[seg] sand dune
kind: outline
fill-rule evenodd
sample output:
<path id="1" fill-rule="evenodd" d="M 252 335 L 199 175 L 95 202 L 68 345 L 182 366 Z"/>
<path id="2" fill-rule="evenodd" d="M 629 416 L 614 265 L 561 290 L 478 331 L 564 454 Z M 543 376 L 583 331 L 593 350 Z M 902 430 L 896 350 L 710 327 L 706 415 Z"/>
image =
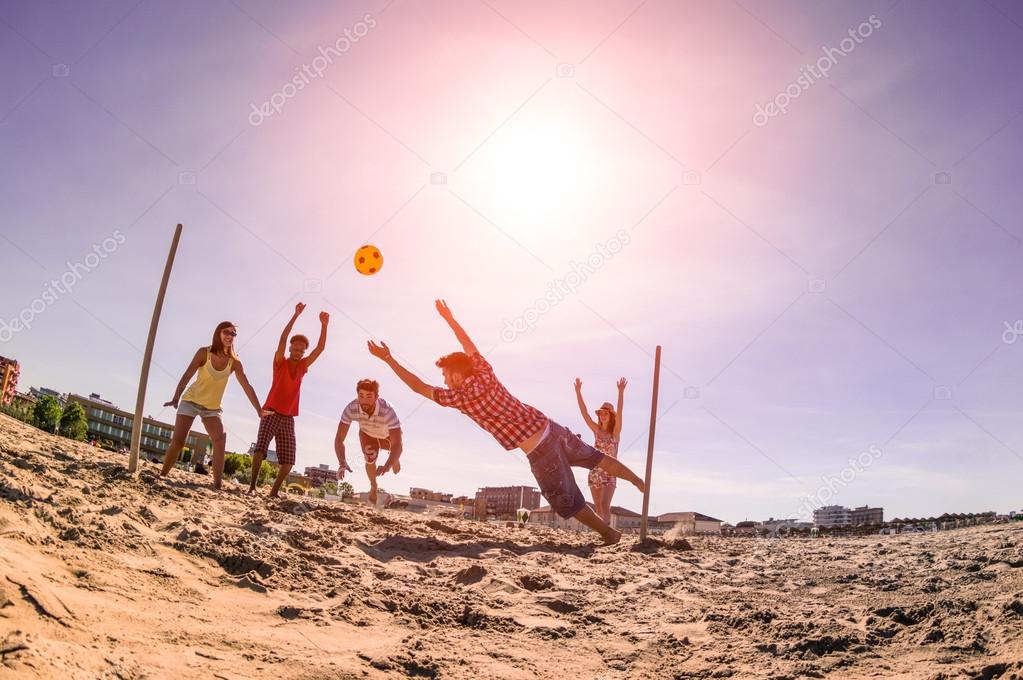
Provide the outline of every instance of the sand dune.
<path id="1" fill-rule="evenodd" d="M 0 676 L 62 678 L 373 678 L 413 676 L 447 678 L 894 678 L 1023 678 L 1023 526 L 1000 525 L 927 535 L 817 540 L 693 539 L 691 551 L 682 543 L 640 548 L 632 538 L 612 548 L 594 548 L 588 536 L 538 528 L 520 529 L 290 498 L 276 501 L 208 490 L 205 479 L 178 472 L 162 483 L 148 464 L 137 480 L 126 474 L 124 457 L 68 442 L 0 415 Z"/>

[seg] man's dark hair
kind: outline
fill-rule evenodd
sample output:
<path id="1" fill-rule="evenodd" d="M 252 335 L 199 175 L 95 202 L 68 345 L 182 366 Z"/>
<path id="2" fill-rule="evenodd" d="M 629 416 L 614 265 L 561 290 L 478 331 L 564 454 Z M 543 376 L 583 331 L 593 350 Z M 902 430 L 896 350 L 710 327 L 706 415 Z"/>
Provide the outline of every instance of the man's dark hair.
<path id="1" fill-rule="evenodd" d="M 464 352 L 455 352 L 444 356 L 436 361 L 436 366 L 442 369 L 447 369 L 462 374 L 465 378 L 475 373 L 471 358 Z"/>
<path id="2" fill-rule="evenodd" d="M 371 392 L 374 394 L 379 394 L 379 384 L 377 381 L 369 379 L 363 379 L 357 382 L 357 391 L 361 391 L 363 390 Z"/>
<path id="3" fill-rule="evenodd" d="M 290 342 L 294 342 L 299 341 L 303 343 L 307 349 L 310 345 L 309 340 L 305 335 L 300 334 L 296 334 L 291 338 Z"/>

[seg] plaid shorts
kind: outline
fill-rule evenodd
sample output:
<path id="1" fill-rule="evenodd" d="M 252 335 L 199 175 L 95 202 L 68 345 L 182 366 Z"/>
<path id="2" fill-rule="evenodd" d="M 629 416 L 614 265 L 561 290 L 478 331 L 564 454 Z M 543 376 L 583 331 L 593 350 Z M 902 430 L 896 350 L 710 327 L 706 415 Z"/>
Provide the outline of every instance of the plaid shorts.
<path id="1" fill-rule="evenodd" d="M 271 413 L 261 418 L 254 452 L 265 455 L 269 447 L 271 440 L 275 440 L 275 449 L 277 453 L 278 463 L 283 466 L 294 466 L 296 459 L 296 442 L 294 426 L 294 417 Z"/>

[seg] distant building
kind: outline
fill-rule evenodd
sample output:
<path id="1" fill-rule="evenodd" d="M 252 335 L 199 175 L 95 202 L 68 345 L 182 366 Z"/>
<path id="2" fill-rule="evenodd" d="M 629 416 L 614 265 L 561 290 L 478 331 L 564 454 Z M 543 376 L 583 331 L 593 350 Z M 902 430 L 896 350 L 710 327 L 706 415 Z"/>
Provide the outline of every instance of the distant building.
<path id="1" fill-rule="evenodd" d="M 533 487 L 525 486 L 509 486 L 507 487 L 484 487 L 477 490 L 476 495 L 476 501 L 477 507 L 485 507 L 485 512 L 487 516 L 493 515 L 499 519 L 514 519 L 516 511 L 521 507 L 532 510 L 540 507 L 541 493 Z M 484 519 L 477 511 L 477 519 Z"/>
<path id="2" fill-rule="evenodd" d="M 880 525 L 884 523 L 883 514 L 883 508 L 871 508 L 867 506 L 863 506 L 851 510 L 851 523 L 853 526 L 874 525 Z"/>
<path id="3" fill-rule="evenodd" d="M 331 469 L 327 464 L 321 464 L 316 467 L 306 467 L 304 471 L 304 475 L 311 480 L 313 486 L 318 487 L 327 482 L 336 482 L 338 478 L 337 476 L 338 470 Z"/>
<path id="4" fill-rule="evenodd" d="M 683 533 L 688 535 L 701 534 L 721 534 L 722 520 L 697 512 L 673 512 L 661 514 L 652 519 L 659 525 L 658 529 L 666 531 L 679 525 Z"/>
<path id="5" fill-rule="evenodd" d="M 432 491 L 424 488 L 412 487 L 409 492 L 410 498 L 447 503 L 452 503 L 452 494 Z"/>
<path id="6" fill-rule="evenodd" d="M 550 506 L 544 506 L 530 511 L 529 524 L 535 524 L 560 529 L 575 531 L 587 531 L 591 530 L 573 517 L 563 518 L 556 513 Z M 624 533 L 633 533 L 639 531 L 642 515 L 635 512 L 619 506 L 611 506 L 611 526 Z M 587 503 L 588 507 L 593 508 L 592 504 Z"/>
<path id="7" fill-rule="evenodd" d="M 129 449 L 131 444 L 131 432 L 134 418 L 134 414 L 119 409 L 110 402 L 102 399 L 94 393 L 87 397 L 74 394 L 68 394 L 67 401 L 80 403 L 85 411 L 88 425 L 88 438 L 96 440 L 108 440 L 116 448 Z M 140 455 L 147 458 L 162 459 L 169 446 L 174 425 L 149 418 L 144 418 L 140 446 Z M 205 433 L 190 431 L 187 436 L 185 446 L 196 455 L 198 461 L 213 447 L 209 436 Z"/>
<path id="8" fill-rule="evenodd" d="M 759 533 L 771 536 L 775 536 L 784 535 L 791 531 L 796 530 L 809 529 L 814 525 L 810 522 L 806 522 L 791 518 L 781 519 L 775 519 L 772 517 L 766 521 L 758 523 L 758 527 Z"/>
<path id="9" fill-rule="evenodd" d="M 734 532 L 736 536 L 745 535 L 757 535 L 757 522 L 747 520 L 738 522 L 735 526 Z"/>
<path id="10" fill-rule="evenodd" d="M 52 397 L 58 401 L 63 406 L 65 405 L 66 401 L 65 395 L 55 390 L 48 388 L 40 388 L 30 387 L 29 391 L 29 395 L 38 401 L 40 399 L 47 396 Z M 112 405 L 110 402 L 104 402 L 108 405 Z"/>
<path id="11" fill-rule="evenodd" d="M 20 365 L 16 360 L 0 356 L 0 406 L 5 406 L 11 404 L 17 392 L 17 386 L 20 373 Z"/>
<path id="12" fill-rule="evenodd" d="M 850 509 L 836 505 L 832 505 L 816 509 L 813 514 L 814 518 L 813 522 L 815 526 L 825 528 L 850 526 L 852 523 L 852 512 Z"/>
<path id="13" fill-rule="evenodd" d="M 274 464 L 278 464 L 278 459 L 277 454 L 275 450 L 267 450 L 264 460 Z M 252 441 L 248 450 L 249 456 L 253 455 L 255 451 L 256 443 Z"/>

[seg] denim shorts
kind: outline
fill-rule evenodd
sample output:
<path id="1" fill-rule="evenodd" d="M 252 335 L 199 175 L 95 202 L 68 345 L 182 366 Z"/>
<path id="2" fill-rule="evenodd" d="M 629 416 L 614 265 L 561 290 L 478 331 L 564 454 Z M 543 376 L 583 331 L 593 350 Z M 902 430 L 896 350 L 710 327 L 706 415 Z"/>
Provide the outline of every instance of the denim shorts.
<path id="1" fill-rule="evenodd" d="M 583 495 L 576 482 L 571 467 L 593 469 L 602 461 L 605 455 L 560 424 L 550 420 L 550 431 L 547 437 L 527 456 L 534 476 L 543 496 L 558 515 L 564 518 L 572 517 L 585 507 L 586 503 Z"/>
<path id="2" fill-rule="evenodd" d="M 177 415 L 189 417 L 212 418 L 222 418 L 222 409 L 209 409 L 197 403 L 185 400 L 182 400 L 179 404 L 177 411 Z"/>

